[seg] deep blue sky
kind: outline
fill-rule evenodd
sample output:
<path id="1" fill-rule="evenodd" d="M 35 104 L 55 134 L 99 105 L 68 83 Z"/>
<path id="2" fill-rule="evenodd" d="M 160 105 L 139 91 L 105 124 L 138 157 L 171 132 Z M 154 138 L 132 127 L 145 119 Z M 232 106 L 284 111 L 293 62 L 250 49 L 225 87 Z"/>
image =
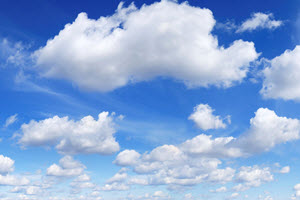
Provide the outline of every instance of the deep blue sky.
<path id="1" fill-rule="evenodd" d="M 118 115 L 125 115 L 124 119 L 115 122 L 117 132 L 115 136 L 121 150 L 110 155 L 96 155 L 75 154 L 74 158 L 84 164 L 87 171 L 98 188 L 85 189 L 78 194 L 70 194 L 69 182 L 73 179 L 58 179 L 64 190 L 59 196 L 65 196 L 66 199 L 97 190 L 104 199 L 118 198 L 123 200 L 130 192 L 136 195 L 151 194 L 160 190 L 169 194 L 171 199 L 188 199 L 187 193 L 191 193 L 194 199 L 224 199 L 237 192 L 241 200 L 248 194 L 250 199 L 258 199 L 259 194 L 266 198 L 270 195 L 275 199 L 289 199 L 294 193 L 293 188 L 299 181 L 299 140 L 292 141 L 287 144 L 280 144 L 269 151 L 249 157 L 223 159 L 222 168 L 229 166 L 237 170 L 242 166 L 256 166 L 269 168 L 275 174 L 273 181 L 263 181 L 258 187 L 254 186 L 245 191 L 233 191 L 233 186 L 237 185 L 239 181 L 232 181 L 224 185 L 217 183 L 205 183 L 184 187 L 184 192 L 169 189 L 168 185 L 135 186 L 132 190 L 106 192 L 100 189 L 121 167 L 112 163 L 120 151 L 131 148 L 142 154 L 164 144 L 177 145 L 202 133 L 216 137 L 238 137 L 249 129 L 249 120 L 255 116 L 255 112 L 260 108 L 267 108 L 275 111 L 278 116 L 300 119 L 300 107 L 299 100 L 266 99 L 259 93 L 262 87 L 263 79 L 260 72 L 265 66 L 259 62 L 262 58 L 270 60 L 280 55 L 287 49 L 293 49 L 299 44 L 297 40 L 300 30 L 296 22 L 299 16 L 300 4 L 298 0 L 282 1 L 278 0 L 252 1 L 228 0 L 188 0 L 190 6 L 210 9 L 217 23 L 231 22 L 238 26 L 257 12 L 273 14 L 275 20 L 282 20 L 282 25 L 275 29 L 260 29 L 238 33 L 233 30 L 227 31 L 221 28 L 214 28 L 212 34 L 218 39 L 219 45 L 228 48 L 235 40 L 252 41 L 255 45 L 256 52 L 261 53 L 256 62 L 252 63 L 247 76 L 240 82 L 226 89 L 213 86 L 207 88 L 201 87 L 189 89 L 182 82 L 170 77 L 157 77 L 153 79 L 136 83 L 131 83 L 108 92 L 91 91 L 80 88 L 76 83 L 65 79 L 42 78 L 36 69 L 36 64 L 31 59 L 32 53 L 45 46 L 47 41 L 57 35 L 68 23 L 72 23 L 80 12 L 86 12 L 91 20 L 113 15 L 120 2 L 116 0 L 61 1 L 55 0 L 49 1 L 30 0 L 31 1 L 3 0 L 0 6 L 0 41 L 8 41 L 8 46 L 0 46 L 0 111 L 0 127 L 1 138 L 0 153 L 15 160 L 15 175 L 33 174 L 48 177 L 46 173 L 48 167 L 63 157 L 51 144 L 39 147 L 26 146 L 25 150 L 13 135 L 23 134 L 21 126 L 33 120 L 38 121 L 56 116 L 62 117 L 67 116 L 76 121 L 89 114 L 95 118 L 103 111 L 114 112 Z M 231 123 L 224 129 L 201 130 L 188 118 L 197 104 L 207 104 L 214 110 L 214 114 L 223 117 L 231 115 Z M 6 62 L 10 55 L 14 55 L 19 50 L 23 57 L 24 64 L 18 65 Z M 9 192 L 13 186 L 2 185 L 0 191 L 4 196 L 18 198 L 16 193 Z M 275 163 L 280 163 L 280 167 L 290 166 L 290 173 L 280 174 Z M 144 4 L 149 5 L 159 1 L 137 0 L 135 4 L 138 9 Z M 227 186 L 227 192 L 218 194 L 208 191 L 223 186 Z M 17 113 L 17 120 L 5 128 L 6 119 Z M 21 74 L 28 79 L 20 83 L 16 79 Z M 22 50 L 12 48 L 17 44 L 21 44 Z M 36 197 L 21 191 L 31 199 Z M 132 1 L 125 1 L 125 7 L 129 6 Z M 129 170 L 128 174 L 134 176 L 135 172 Z M 41 174 L 36 174 L 36 170 L 41 170 Z M 25 190 L 30 186 L 20 186 Z M 283 190 L 279 195 L 278 187 Z M 41 196 L 36 199 L 48 199 Z M 155 199 L 154 195 L 149 199 Z"/>

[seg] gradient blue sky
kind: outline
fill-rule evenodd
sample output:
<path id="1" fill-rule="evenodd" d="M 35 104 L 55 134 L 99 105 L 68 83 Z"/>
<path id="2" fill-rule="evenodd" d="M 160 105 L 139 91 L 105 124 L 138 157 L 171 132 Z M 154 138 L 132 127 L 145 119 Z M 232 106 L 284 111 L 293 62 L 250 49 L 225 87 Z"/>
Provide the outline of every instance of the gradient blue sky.
<path id="1" fill-rule="evenodd" d="M 283 200 L 300 198 L 300 153 L 300 92 L 300 51 L 296 48 L 300 43 L 300 2 L 296 0 L 285 1 L 275 0 L 258 1 L 218 0 L 162 1 L 139 0 L 134 2 L 135 8 L 116 19 L 112 18 L 121 1 L 114 0 L 62 1 L 51 0 L 39 1 L 2 0 L 0 8 L 0 139 L 0 195 L 0 199 L 106 199 L 248 199 Z M 82 130 L 76 126 L 77 121 L 90 114 L 97 121 L 98 114 L 106 111 L 110 113 L 105 119 L 112 131 L 100 124 L 98 128 L 88 122 Z M 208 141 L 199 141 L 193 147 L 190 143 L 182 144 L 202 134 L 206 136 L 211 135 L 210 139 L 235 138 L 225 145 L 209 147 Z M 246 68 L 247 73 L 229 80 L 232 84 L 224 86 L 224 79 L 218 79 L 226 73 L 223 66 L 233 66 L 237 70 Z M 81 20 L 82 24 L 65 35 L 57 35 L 83 11 L 88 17 Z M 107 23 L 119 23 L 106 33 L 102 33 L 103 26 L 92 24 L 101 17 L 112 20 Z M 125 35 L 123 40 L 113 39 L 113 45 L 96 45 L 111 36 L 117 28 Z M 204 170 L 195 164 L 206 159 L 220 163 L 216 169 Z M 206 47 L 213 52 L 222 49 L 230 49 L 233 42 L 238 40 L 243 42 L 229 54 L 218 53 L 206 54 Z M 177 170 L 186 170 L 185 166 L 189 167 L 192 175 L 188 177 L 171 175 Z M 147 173 L 138 172 L 139 165 L 152 165 L 160 166 Z M 190 7 L 215 20 L 215 24 L 201 16 L 194 17 Z M 176 46 L 185 49 L 182 56 L 169 46 L 168 39 Z M 158 24 L 165 28 L 164 37 L 151 37 L 162 33 L 153 28 Z M 105 150 L 97 150 L 107 143 L 101 139 L 107 137 L 114 142 Z M 123 155 L 129 164 L 117 161 L 128 149 L 136 156 Z M 210 41 L 212 35 L 218 42 L 217 46 L 207 47 L 206 41 Z M 241 29 L 248 19 L 256 22 L 250 28 Z M 264 84 L 270 84 L 274 87 L 265 93 L 260 92 Z M 86 142 L 91 144 L 92 151 L 78 148 Z M 241 152 L 233 155 L 225 154 L 230 147 Z M 64 158 L 70 163 L 70 168 L 57 163 Z M 90 131 L 95 135 L 79 138 L 76 133 L 85 134 Z M 120 77 L 129 79 L 119 86 L 115 86 Z M 118 71 L 114 74 L 106 73 L 112 65 Z M 64 140 L 68 143 L 60 150 L 56 145 Z M 124 1 L 123 10 L 131 6 L 132 1 Z M 197 32 L 210 25 L 214 28 L 203 33 Z M 151 59 L 162 56 L 167 54 L 167 61 Z M 163 151 L 152 157 L 151 153 L 155 148 Z M 197 79 L 209 81 L 207 86 L 199 84 Z M 60 117 L 46 126 L 43 120 L 53 120 L 56 116 Z M 77 181 L 84 174 L 89 176 L 88 180 Z M 161 6 L 166 10 L 150 9 L 156 5 Z M 207 60 L 217 64 L 206 65 L 201 60 Z M 177 8 L 188 11 L 175 15 Z M 133 178 L 139 178 L 143 183 L 133 183 Z M 200 43 L 196 41 L 198 34 L 203 38 Z M 144 12 L 144 18 L 133 16 Z M 119 179 L 109 181 L 116 173 Z M 192 113 L 201 114 L 192 120 Z M 98 52 L 106 52 L 104 57 L 99 56 Z M 267 18 L 258 19 L 256 13 Z M 67 127 L 55 123 L 69 123 Z M 185 22 L 176 24 L 171 19 Z M 59 169 L 51 170 L 55 163 Z M 249 120 L 259 120 L 258 125 Z M 84 25 L 86 32 L 79 32 Z M 266 68 L 275 73 L 267 74 Z M 48 40 L 54 45 L 50 49 Z M 272 21 L 280 24 L 271 26 Z M 254 46 L 246 46 L 250 41 Z M 151 22 L 151 11 L 154 17 Z M 81 182 L 87 185 L 78 186 Z M 282 55 L 288 49 L 287 55 Z M 199 181 L 198 176 L 204 177 Z M 66 115 L 68 120 L 63 120 Z"/>

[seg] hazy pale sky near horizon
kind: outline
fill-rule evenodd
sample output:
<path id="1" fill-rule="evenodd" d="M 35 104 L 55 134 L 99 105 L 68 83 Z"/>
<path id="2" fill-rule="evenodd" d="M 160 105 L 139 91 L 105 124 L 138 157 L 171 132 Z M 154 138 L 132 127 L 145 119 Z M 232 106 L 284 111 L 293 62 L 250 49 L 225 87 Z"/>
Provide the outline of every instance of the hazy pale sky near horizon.
<path id="1" fill-rule="evenodd" d="M 154 0 L 120 1 L 116 0 L 60 1 L 52 0 L 38 1 L 2 0 L 0 9 L 0 199 L 7 200 L 23 199 L 38 200 L 124 200 L 181 200 L 224 199 L 275 200 L 300 199 L 300 2 L 296 0 L 283 1 L 193 0 L 188 1 Z"/>

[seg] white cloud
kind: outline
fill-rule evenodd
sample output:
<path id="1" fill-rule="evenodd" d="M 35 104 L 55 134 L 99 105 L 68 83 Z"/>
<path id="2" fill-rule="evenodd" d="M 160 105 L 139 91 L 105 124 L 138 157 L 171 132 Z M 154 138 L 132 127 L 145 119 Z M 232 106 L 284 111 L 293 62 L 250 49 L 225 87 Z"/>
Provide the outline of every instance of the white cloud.
<path id="1" fill-rule="evenodd" d="M 26 188 L 26 194 L 29 195 L 36 195 L 42 192 L 41 188 L 37 186 L 30 186 Z"/>
<path id="2" fill-rule="evenodd" d="M 251 125 L 249 130 L 237 139 L 237 146 L 243 149 L 244 153 L 257 153 L 261 152 L 268 151 L 276 145 L 278 144 L 285 143 L 289 141 L 298 140 L 300 136 L 300 122 L 298 119 L 294 119 L 283 117 L 277 116 L 275 112 L 266 108 L 259 108 L 255 114 L 255 117 L 250 120 Z"/>
<path id="3" fill-rule="evenodd" d="M 83 174 L 79 176 L 73 181 L 80 182 L 90 181 L 91 180 L 90 176 L 86 174 Z"/>
<path id="4" fill-rule="evenodd" d="M 4 175 L 1 175 L 0 173 L 0 185 L 7 185 L 14 186 L 23 185 L 27 185 L 31 182 L 26 178 L 8 174 Z"/>
<path id="5" fill-rule="evenodd" d="M 171 197 L 168 193 L 161 191 L 156 191 L 151 194 L 149 193 L 145 193 L 147 194 L 137 196 L 132 194 L 129 194 L 126 199 L 129 200 L 151 200 L 149 199 L 154 200 L 170 200 L 171 198 Z"/>
<path id="6" fill-rule="evenodd" d="M 296 197 L 300 197 L 300 184 L 296 184 L 294 187 L 294 189 L 296 193 L 296 195 L 295 193 Z"/>
<path id="7" fill-rule="evenodd" d="M 128 176 L 126 172 L 122 171 L 115 174 L 115 175 L 106 181 L 106 183 L 110 184 L 116 182 L 122 182 L 126 180 Z"/>
<path id="8" fill-rule="evenodd" d="M 4 126 L 5 127 L 9 127 L 7 126 L 11 125 L 17 121 L 17 114 L 16 114 L 14 115 L 13 115 L 7 118 L 5 123 Z"/>
<path id="9" fill-rule="evenodd" d="M 217 116 L 213 115 L 213 111 L 215 111 L 207 104 L 200 104 L 195 107 L 194 106 L 194 111 L 189 117 L 189 119 L 194 121 L 197 126 L 198 127 L 203 130 L 213 129 L 226 128 L 227 125 L 223 121 L 220 116 Z M 225 117 L 229 120 L 228 122 L 230 123 L 230 116 Z"/>
<path id="10" fill-rule="evenodd" d="M 140 154 L 134 150 L 127 150 L 127 149 L 119 153 L 117 157 L 114 162 L 116 164 L 122 166 L 134 165 L 140 157 Z"/>
<path id="11" fill-rule="evenodd" d="M 228 189 L 224 186 L 221 187 L 214 190 L 210 190 L 210 192 L 215 193 L 219 193 L 228 191 L 226 190 Z"/>
<path id="12" fill-rule="evenodd" d="M 13 171 L 14 169 L 14 163 L 15 161 L 8 157 L 6 157 L 2 155 L 0 155 L 0 174 L 6 174 Z"/>
<path id="13" fill-rule="evenodd" d="M 112 116 L 110 116 L 108 112 L 103 112 L 98 115 L 98 120 L 96 120 L 91 116 L 87 116 L 78 121 L 69 120 L 68 116 L 61 118 L 57 116 L 36 122 L 38 121 L 31 120 L 30 123 L 21 125 L 21 130 L 23 134 L 18 142 L 25 146 L 55 146 L 59 153 L 68 154 L 90 154 L 94 153 L 101 154 L 111 154 L 119 150 L 119 144 L 115 140 L 114 136 L 115 130 Z"/>
<path id="14" fill-rule="evenodd" d="M 73 177 L 81 175 L 83 173 L 85 166 L 79 162 L 74 160 L 71 156 L 66 156 L 59 160 L 59 165 L 55 164 L 51 165 L 47 170 L 47 175 L 51 176 L 62 177 Z"/>
<path id="15" fill-rule="evenodd" d="M 299 61 L 300 53 L 300 46 L 296 46 L 294 50 L 287 50 L 282 54 L 280 56 L 276 57 L 269 62 L 270 66 L 266 67 L 263 71 L 264 78 L 263 83 L 263 87 L 260 92 L 265 98 L 271 98 L 276 99 L 280 98 L 286 100 L 295 100 L 300 101 L 300 84 L 298 80 L 300 79 L 300 59 Z"/>
<path id="16" fill-rule="evenodd" d="M 214 139 L 213 139 L 211 135 L 209 135 L 201 134 L 191 139 L 186 141 L 180 145 L 181 149 L 185 152 L 190 154 L 206 156 L 222 158 L 223 157 L 240 157 L 244 154 L 240 148 L 232 145 L 236 143 L 236 138 L 232 137 L 218 137 Z"/>
<path id="17" fill-rule="evenodd" d="M 26 65 L 26 64 L 30 62 L 30 54 L 28 50 L 30 46 L 27 46 L 23 44 L 20 42 L 15 42 L 17 43 L 12 42 L 5 38 L 0 38 L 0 67 L 7 67 L 11 65 L 13 66 L 17 66 L 22 67 Z"/>
<path id="18" fill-rule="evenodd" d="M 109 184 L 105 184 L 102 188 L 102 190 L 107 191 L 120 191 L 129 190 L 130 188 L 129 186 L 123 183 L 114 182 L 114 183 Z"/>
<path id="19" fill-rule="evenodd" d="M 270 168 L 266 167 L 267 168 L 261 168 L 257 166 L 250 167 L 252 166 L 246 166 L 248 167 L 242 166 L 239 171 L 236 175 L 235 177 L 236 181 L 241 183 L 243 184 L 236 186 L 238 187 L 233 188 L 238 191 L 242 191 L 248 189 L 252 187 L 257 187 L 264 183 L 269 182 L 274 180 L 273 174 L 271 173 Z"/>
<path id="20" fill-rule="evenodd" d="M 239 193 L 232 193 L 230 197 L 226 198 L 229 199 L 236 199 L 239 195 Z"/>
<path id="21" fill-rule="evenodd" d="M 283 166 L 279 172 L 280 173 L 285 174 L 290 172 L 290 167 L 289 166 L 285 166 L 284 168 Z"/>
<path id="22" fill-rule="evenodd" d="M 135 174 L 134 176 L 117 175 L 116 177 L 125 177 L 120 179 L 120 183 L 132 185 L 134 184 L 143 185 L 167 185 L 171 188 L 181 186 L 190 186 L 204 183 L 225 184 L 229 182 L 236 182 L 241 183 L 233 188 L 235 191 L 243 191 L 253 187 L 257 187 L 274 179 L 269 167 L 262 168 L 255 166 L 250 166 L 242 167 L 238 170 L 225 166 L 220 159 L 231 158 L 244 157 L 263 152 L 268 151 L 276 145 L 290 141 L 299 139 L 300 121 L 296 119 L 292 119 L 277 116 L 275 112 L 265 108 L 259 108 L 250 122 L 250 127 L 247 131 L 236 138 L 232 137 L 218 137 L 214 138 L 208 135 L 202 134 L 177 145 L 165 145 L 159 146 L 149 152 L 146 152 L 142 155 L 133 150 L 125 150 L 119 153 L 114 163 L 123 163 L 119 161 L 124 160 L 123 165 L 130 166 Z"/>
<path id="23" fill-rule="evenodd" d="M 277 28 L 283 24 L 283 22 L 279 20 L 274 20 L 274 17 L 272 13 L 268 14 L 257 12 L 258 13 L 254 13 L 250 19 L 248 19 L 242 23 L 240 27 L 238 28 L 236 32 L 239 32 L 252 31 L 256 29 L 273 29 Z"/>
<path id="24" fill-rule="evenodd" d="M 122 2 L 113 16 L 101 17 L 97 20 L 89 19 L 86 13 L 80 13 L 77 18 L 72 24 L 68 24 L 52 39 L 48 40 L 46 45 L 34 53 L 36 59 L 37 69 L 44 77 L 60 78 L 72 81 L 82 88 L 100 91 L 110 91 L 131 83 L 154 79 L 156 77 L 170 77 L 183 82 L 189 87 L 207 87 L 213 85 L 220 87 L 229 87 L 245 78 L 247 73 L 250 62 L 256 60 L 259 55 L 255 50 L 253 43 L 240 40 L 236 40 L 227 48 L 219 46 L 217 38 L 211 34 L 215 21 L 210 10 L 191 6 L 186 3 L 179 4 L 175 2 L 163 1 L 149 5 L 145 5 L 138 9 L 132 3 L 128 8 L 124 8 Z"/>

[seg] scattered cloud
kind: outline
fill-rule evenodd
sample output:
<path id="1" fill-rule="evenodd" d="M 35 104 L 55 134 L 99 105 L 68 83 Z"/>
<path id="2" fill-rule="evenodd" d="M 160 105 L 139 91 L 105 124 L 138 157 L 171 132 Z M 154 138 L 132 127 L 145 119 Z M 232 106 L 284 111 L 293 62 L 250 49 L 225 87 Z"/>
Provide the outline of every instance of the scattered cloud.
<path id="1" fill-rule="evenodd" d="M 217 116 L 213 115 L 214 110 L 207 104 L 200 104 L 195 107 L 194 106 L 194 111 L 189 117 L 190 120 L 194 121 L 197 126 L 198 127 L 203 130 L 213 129 L 226 128 L 227 125 L 220 116 Z M 225 118 L 229 121 L 226 123 L 230 123 L 230 116 L 228 116 Z"/>
<path id="2" fill-rule="evenodd" d="M 8 157 L 1 155 L 0 156 L 0 185 L 9 186 L 13 186 L 28 185 L 30 181 L 25 177 L 13 175 L 9 174 L 14 171 L 14 165 L 15 161 Z"/>
<path id="3" fill-rule="evenodd" d="M 273 29 L 277 28 L 283 24 L 283 22 L 279 20 L 274 20 L 274 17 L 272 13 L 266 14 L 267 13 L 256 12 L 258 13 L 253 13 L 251 18 L 244 21 L 238 28 L 236 32 L 241 33 L 239 32 L 252 31 L 258 29 Z"/>
<path id="4" fill-rule="evenodd" d="M 212 136 L 201 134 L 178 145 L 163 145 L 141 155 L 134 150 L 125 150 L 119 153 L 114 162 L 117 165 L 130 167 L 135 174 L 134 176 L 130 176 L 126 173 L 118 173 L 108 181 L 115 179 L 120 181 L 114 181 L 115 185 L 167 185 L 171 187 L 176 186 L 190 186 L 202 183 L 225 184 L 229 182 L 240 183 L 233 188 L 236 191 L 243 191 L 274 180 L 274 178 L 269 167 L 262 168 L 256 165 L 252 166 L 244 166 L 238 169 L 227 166 L 221 160 L 225 158 L 233 158 L 244 157 L 271 150 L 275 145 L 299 139 L 300 123 L 299 119 L 292 119 L 277 116 L 275 112 L 265 108 L 259 108 L 250 122 L 250 128 L 238 137 L 220 137 L 212 138 Z M 277 173 L 287 172 L 289 168 L 285 168 Z M 226 191 L 223 187 L 213 192 Z"/>
<path id="5" fill-rule="evenodd" d="M 119 144 L 115 141 L 114 134 L 116 132 L 114 127 L 113 116 L 107 112 L 103 112 L 98 115 L 98 120 L 96 120 L 91 116 L 87 116 L 78 121 L 71 120 L 67 117 L 61 117 L 56 116 L 44 120 L 38 121 L 31 120 L 28 124 L 23 124 L 21 127 L 22 134 L 19 143 L 24 146 L 43 146 L 48 147 L 55 146 L 59 153 L 66 154 L 111 154 L 117 152 L 119 149 Z"/>
<path id="6" fill-rule="evenodd" d="M 296 191 L 295 195 L 296 197 L 300 197 L 300 184 L 296 184 L 294 187 L 295 193 Z"/>
<path id="7" fill-rule="evenodd" d="M 1 155 L 0 156 L 0 174 L 6 174 L 10 172 L 14 171 L 14 163 L 15 161 L 8 157 Z"/>
<path id="8" fill-rule="evenodd" d="M 300 101 L 300 84 L 298 80 L 300 79 L 300 73 L 299 75 L 300 65 L 299 57 L 300 55 L 300 46 L 296 46 L 294 50 L 287 50 L 282 54 L 280 56 L 276 57 L 269 62 L 269 66 L 266 67 L 263 71 L 264 78 L 263 82 L 263 86 L 260 92 L 265 98 L 281 99 L 288 100 L 293 100 Z"/>
<path id="9" fill-rule="evenodd" d="M 285 174 L 290 172 L 290 167 L 289 166 L 285 166 L 284 168 L 283 166 L 279 172 L 280 173 Z"/>
<path id="10" fill-rule="evenodd" d="M 5 123 L 4 126 L 5 128 L 11 125 L 17 121 L 17 114 L 15 114 L 7 118 Z"/>
<path id="11" fill-rule="evenodd" d="M 73 177 L 81 175 L 83 173 L 85 166 L 79 162 L 74 160 L 71 156 L 66 156 L 59 160 L 59 165 L 55 164 L 51 165 L 47 170 L 47 174 L 48 176 L 65 177 Z"/>

